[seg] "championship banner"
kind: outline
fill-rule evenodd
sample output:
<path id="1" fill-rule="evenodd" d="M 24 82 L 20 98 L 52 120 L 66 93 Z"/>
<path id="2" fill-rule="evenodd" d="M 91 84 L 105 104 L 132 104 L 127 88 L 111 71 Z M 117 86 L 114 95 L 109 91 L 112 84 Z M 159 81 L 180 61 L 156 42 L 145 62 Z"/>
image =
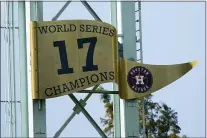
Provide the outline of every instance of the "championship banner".
<path id="1" fill-rule="evenodd" d="M 134 61 L 130 61 L 122 58 L 120 58 L 119 65 L 119 92 L 120 98 L 125 99 L 135 99 L 143 97 L 160 89 L 170 84 L 178 79 L 184 75 L 189 71 L 196 65 L 198 61 L 195 61 L 187 63 L 170 65 L 151 65 L 138 63 Z"/>
<path id="2" fill-rule="evenodd" d="M 119 94 L 121 99 L 134 99 L 143 97 L 164 87 L 177 80 L 189 71 L 196 65 L 197 61 L 182 64 L 170 65 L 151 65 L 139 63 L 118 57 L 117 34 L 116 28 L 109 24 L 103 22 L 91 20 L 69 20 L 65 21 L 55 21 L 31 22 L 31 57 L 32 87 L 33 99 L 45 99 L 57 97 L 70 94 L 100 84 L 110 82 L 116 82 L 119 87 Z"/>
<path id="3" fill-rule="evenodd" d="M 117 34 L 116 30 L 112 25 L 98 21 L 84 20 L 68 20 L 66 21 L 53 21 L 35 22 L 31 22 L 31 45 L 32 79 L 32 85 L 33 99 L 44 99 L 56 97 L 69 94 L 75 92 L 103 83 L 110 82 L 114 82 L 119 79 L 117 74 L 118 70 L 118 57 L 117 38 Z"/>

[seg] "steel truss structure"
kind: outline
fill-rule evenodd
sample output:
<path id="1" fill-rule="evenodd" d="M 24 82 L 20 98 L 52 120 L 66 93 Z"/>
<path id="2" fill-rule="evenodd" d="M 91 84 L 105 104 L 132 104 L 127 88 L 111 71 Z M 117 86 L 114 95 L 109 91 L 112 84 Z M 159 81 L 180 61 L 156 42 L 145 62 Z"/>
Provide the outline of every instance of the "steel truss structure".
<path id="1" fill-rule="evenodd" d="M 31 83 L 30 72 L 30 53 L 29 55 L 30 47 L 30 28 L 28 22 L 31 21 L 43 21 L 43 2 L 39 1 L 33 1 L 29 2 L 19 1 L 18 4 L 19 26 L 14 29 L 19 29 L 20 58 L 20 65 L 22 69 L 20 73 L 21 82 L 20 80 L 21 96 L 21 125 L 22 137 L 47 137 L 46 126 L 46 111 L 45 100 L 31 100 L 31 88 L 27 85 Z M 119 56 L 122 57 L 133 60 L 137 60 L 139 62 L 143 62 L 142 49 L 142 40 L 141 17 L 141 1 L 127 2 L 121 2 L 111 1 L 111 24 L 117 28 L 119 40 L 118 43 Z M 115 128 L 114 137 L 139 137 L 139 126 L 138 122 L 139 118 L 138 107 L 138 100 L 122 100 L 119 98 L 117 85 L 113 83 L 113 91 L 105 91 L 105 93 L 114 94 L 114 124 Z M 76 97 L 72 94 L 68 95 L 69 97 L 76 105 L 73 109 L 73 113 L 71 114 L 60 128 L 55 134 L 54 137 L 59 137 L 61 133 L 64 129 L 75 116 L 82 112 L 94 127 L 100 135 L 102 137 L 107 138 L 106 134 L 101 129 L 90 115 L 85 108 L 87 101 L 93 93 L 103 93 L 103 91 L 96 90 L 98 86 L 96 86 L 91 90 L 83 90 L 77 93 L 89 93 L 85 98 L 78 101 Z M 92 8 L 85 0 L 81 0 L 80 4 L 81 2 L 94 18 L 96 20 L 102 21 L 101 19 Z M 53 21 L 57 20 L 72 1 L 68 0 L 63 6 L 55 16 L 50 20 Z M 143 122 L 143 128 L 145 125 Z"/>

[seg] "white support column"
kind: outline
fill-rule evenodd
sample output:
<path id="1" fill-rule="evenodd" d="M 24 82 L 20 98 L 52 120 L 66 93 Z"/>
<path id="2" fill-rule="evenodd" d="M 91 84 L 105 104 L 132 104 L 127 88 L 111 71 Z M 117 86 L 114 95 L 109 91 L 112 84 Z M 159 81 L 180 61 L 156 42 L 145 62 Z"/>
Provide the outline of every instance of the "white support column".
<path id="1" fill-rule="evenodd" d="M 119 34 L 123 34 L 123 40 L 122 38 L 123 44 L 123 57 L 128 59 L 132 59 L 136 60 L 136 35 L 135 16 L 135 4 L 132 0 L 131 2 L 118 2 L 117 8 L 118 24 L 118 32 Z M 120 104 L 121 122 L 121 137 L 132 137 L 130 136 L 138 137 L 139 135 L 139 123 L 138 104 L 138 100 L 120 100 Z"/>
<path id="2" fill-rule="evenodd" d="M 2 82 L 2 77 L 1 75 L 2 71 L 2 67 L 1 69 L 2 65 L 2 47 L 1 42 L 2 44 L 1 33 L 2 33 L 1 29 L 2 31 L 1 26 L 2 26 L 1 21 L 2 17 L 1 8 L 1 0 L 0 2 L 0 93 L 1 91 L 0 96 L 0 101 L 3 99 L 1 98 L 2 92 L 2 86 L 1 88 L 2 84 L 1 86 Z M 1 129 L 0 132 L 0 137 L 2 137 L 1 133 Z M 2 107 L 1 105 L 2 103 L 0 105 Z"/>
<path id="3" fill-rule="evenodd" d="M 29 85 L 29 96 L 28 94 L 29 102 L 29 120 L 31 125 L 30 126 L 30 137 L 46 137 L 46 104 L 45 100 L 32 100 L 31 86 Z M 26 2 L 26 23 L 27 41 L 27 58 L 30 59 L 30 21 L 43 21 L 43 2 L 39 1 L 36 1 L 32 2 Z M 30 60 L 28 60 L 27 64 L 29 69 L 28 76 L 28 84 L 32 84 L 31 83 L 31 71 Z"/>
<path id="4" fill-rule="evenodd" d="M 28 72 L 27 61 L 27 55 L 26 38 L 26 28 L 25 7 L 25 2 L 23 1 L 19 2 L 18 3 L 18 12 L 19 24 L 18 22 L 19 28 L 19 45 L 20 56 L 19 60 L 20 64 L 20 83 L 21 101 L 21 137 L 29 137 L 29 129 L 30 129 L 28 111 L 28 87 L 27 76 Z"/>
<path id="5" fill-rule="evenodd" d="M 114 111 L 113 109 L 114 119 L 114 137 L 121 137 L 120 119 L 120 100 L 119 100 L 120 98 L 118 94 L 114 94 L 113 97 L 113 107 Z M 111 4 L 111 24 L 115 27 L 117 28 L 117 3 L 116 1 L 112 1 Z M 113 90 L 116 91 L 118 90 L 118 85 L 115 83 L 113 83 Z"/>

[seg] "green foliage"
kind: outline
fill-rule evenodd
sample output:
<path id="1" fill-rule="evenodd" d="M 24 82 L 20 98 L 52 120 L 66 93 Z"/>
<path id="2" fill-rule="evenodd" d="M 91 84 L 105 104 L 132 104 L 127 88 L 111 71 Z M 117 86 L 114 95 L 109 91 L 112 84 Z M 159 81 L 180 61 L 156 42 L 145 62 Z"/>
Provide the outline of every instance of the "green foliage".
<path id="1" fill-rule="evenodd" d="M 113 103 L 111 101 L 111 96 L 109 94 L 103 93 L 102 92 L 100 99 L 101 97 L 102 102 L 106 105 L 104 105 L 106 111 L 105 118 L 100 118 L 101 122 L 105 128 L 104 129 L 103 131 L 107 134 L 109 135 L 107 136 L 113 136 L 114 129 L 113 120 Z M 103 87 L 99 86 L 98 90 L 102 90 L 104 91 Z"/>
<path id="2" fill-rule="evenodd" d="M 180 138 L 188 138 L 186 137 L 188 136 L 184 135 Z"/>
<path id="3" fill-rule="evenodd" d="M 177 135 L 180 133 L 181 129 L 178 125 L 178 121 L 177 112 L 176 112 L 164 103 L 158 103 L 151 101 L 152 95 L 148 95 L 144 100 L 145 124 L 145 129 L 146 127 L 145 133 L 147 137 L 148 138 L 181 138 Z M 114 127 L 113 124 L 113 104 L 111 101 L 111 95 L 104 93 L 106 94 L 101 94 L 100 98 L 105 105 L 106 113 L 105 118 L 100 118 L 102 123 L 104 127 L 104 132 L 109 136 L 113 136 Z M 142 100 L 139 100 L 139 105 L 138 107 L 140 119 L 139 121 L 140 131 L 140 137 L 144 136 L 143 135 L 143 127 L 142 108 Z M 98 90 L 104 90 L 102 87 Z M 187 138 L 187 136 L 183 136 L 182 138 Z"/>
<path id="4" fill-rule="evenodd" d="M 158 103 L 151 101 L 152 95 L 150 95 L 144 98 L 146 99 L 144 100 L 145 104 L 145 114 L 146 130 L 146 135 L 149 137 L 166 137 L 175 138 L 179 137 L 178 134 L 179 134 L 181 129 L 178 125 L 178 121 L 177 112 L 176 112 L 169 107 L 164 103 Z M 142 114 L 142 103 L 140 99 L 139 103 L 140 125 L 140 134 L 143 135 Z"/>

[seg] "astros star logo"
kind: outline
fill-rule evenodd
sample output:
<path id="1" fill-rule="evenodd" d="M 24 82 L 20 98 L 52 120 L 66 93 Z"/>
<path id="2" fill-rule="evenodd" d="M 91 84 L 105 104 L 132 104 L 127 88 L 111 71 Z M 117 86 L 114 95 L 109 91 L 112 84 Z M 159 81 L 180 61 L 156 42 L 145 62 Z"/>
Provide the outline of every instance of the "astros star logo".
<path id="1" fill-rule="evenodd" d="M 128 72 L 127 81 L 129 86 L 133 91 L 138 93 L 142 93 L 146 92 L 152 87 L 153 79 L 151 72 L 147 69 L 143 67 L 139 66 L 135 67 L 134 67 Z"/>

